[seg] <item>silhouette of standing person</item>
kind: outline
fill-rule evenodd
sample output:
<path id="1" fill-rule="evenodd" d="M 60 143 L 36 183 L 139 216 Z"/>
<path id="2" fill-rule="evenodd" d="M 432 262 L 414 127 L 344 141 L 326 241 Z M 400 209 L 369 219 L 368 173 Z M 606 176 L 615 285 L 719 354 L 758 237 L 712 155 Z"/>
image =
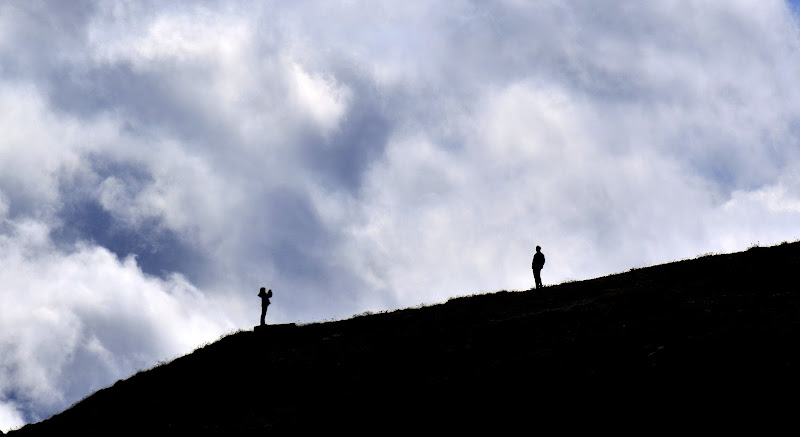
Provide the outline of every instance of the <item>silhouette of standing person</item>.
<path id="1" fill-rule="evenodd" d="M 272 297 L 272 293 L 271 289 L 265 293 L 265 287 L 261 287 L 258 296 L 262 298 L 261 307 L 261 312 L 260 325 L 265 325 L 265 318 L 267 311 L 268 307 L 270 304 L 270 298 Z"/>
<path id="2" fill-rule="evenodd" d="M 532 263 L 532 267 L 533 273 L 535 280 L 535 284 L 537 289 L 542 287 L 541 276 L 541 271 L 545 263 L 545 259 L 544 255 L 541 251 L 541 247 L 537 245 L 536 248 L 536 252 L 533 257 Z"/>

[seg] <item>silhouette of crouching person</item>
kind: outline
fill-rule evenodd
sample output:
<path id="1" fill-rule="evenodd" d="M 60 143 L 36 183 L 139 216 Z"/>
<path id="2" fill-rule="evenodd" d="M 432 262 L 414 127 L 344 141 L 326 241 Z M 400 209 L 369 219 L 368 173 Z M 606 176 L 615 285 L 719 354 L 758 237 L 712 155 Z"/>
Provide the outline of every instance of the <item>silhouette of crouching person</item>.
<path id="1" fill-rule="evenodd" d="M 262 298 L 261 305 L 261 311 L 260 324 L 261 326 L 265 325 L 265 318 L 267 311 L 268 307 L 270 304 L 270 298 L 272 297 L 272 293 L 271 289 L 265 292 L 265 287 L 261 287 L 258 296 Z"/>

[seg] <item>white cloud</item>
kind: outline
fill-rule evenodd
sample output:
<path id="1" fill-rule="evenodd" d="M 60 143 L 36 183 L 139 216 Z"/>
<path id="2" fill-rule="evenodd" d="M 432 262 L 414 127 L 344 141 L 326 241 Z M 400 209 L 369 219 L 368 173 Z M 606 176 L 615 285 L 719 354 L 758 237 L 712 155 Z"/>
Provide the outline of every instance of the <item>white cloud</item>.
<path id="1" fill-rule="evenodd" d="M 18 429 L 26 423 L 21 414 L 18 410 L 13 402 L 0 401 L 0 423 L 4 431 Z"/>
<path id="2" fill-rule="evenodd" d="M 175 275 L 163 280 L 144 275 L 131 257 L 121 261 L 102 247 L 80 245 L 71 253 L 60 252 L 49 242 L 47 225 L 29 220 L 11 223 L 11 231 L 0 238 L 0 261 L 4 266 L 0 278 L 4 285 L 0 300 L 0 344 L 3 348 L 0 392 L 15 393 L 17 402 L 31 403 L 37 407 L 33 419 L 43 419 L 38 414 L 57 412 L 86 395 L 134 372 L 184 353 L 233 327 L 213 300 L 208 299 L 181 276 Z M 3 427 L 13 426 L 12 421 L 2 423 Z"/>
<path id="3" fill-rule="evenodd" d="M 0 189 L 5 192 L 6 197 L 12 197 L 19 202 L 37 203 L 49 206 L 58 201 L 59 178 L 82 171 L 82 156 L 100 148 L 115 134 L 115 124 L 105 119 L 80 120 L 73 117 L 52 112 L 36 88 L 28 84 L 10 83 L 0 83 L 0 103 L 6 109 L 0 113 L 0 129 L 3 133 L 0 143 Z M 40 213 L 47 211 L 47 207 L 40 209 Z"/>
<path id="4" fill-rule="evenodd" d="M 345 113 L 350 95 L 349 90 L 336 83 L 334 79 L 310 74 L 299 65 L 294 63 L 291 69 L 293 96 L 299 106 L 309 113 L 312 119 L 321 125 L 324 130 L 328 130 L 337 126 L 338 122 Z"/>
<path id="5" fill-rule="evenodd" d="M 239 47 L 249 38 L 250 30 L 237 15 L 209 9 L 202 6 L 177 5 L 173 10 L 159 10 L 155 13 L 147 13 L 148 6 L 130 4 L 123 7 L 118 2 L 101 4 L 92 19 L 87 43 L 92 49 L 92 57 L 99 62 L 113 64 L 129 62 L 138 69 L 149 70 L 168 64 L 210 65 L 220 61 L 223 65 L 237 60 Z"/>

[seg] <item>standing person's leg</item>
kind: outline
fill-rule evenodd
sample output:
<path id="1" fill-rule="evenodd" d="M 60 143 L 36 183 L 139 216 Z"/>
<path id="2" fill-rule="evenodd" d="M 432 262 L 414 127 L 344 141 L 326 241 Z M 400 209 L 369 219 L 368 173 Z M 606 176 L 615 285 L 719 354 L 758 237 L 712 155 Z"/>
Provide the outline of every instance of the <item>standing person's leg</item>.
<path id="1" fill-rule="evenodd" d="M 265 324 L 265 318 L 267 310 L 267 308 L 266 306 L 262 306 L 261 316 L 260 320 L 260 324 L 263 325 Z"/>
<path id="2" fill-rule="evenodd" d="M 542 287 L 542 284 L 540 274 L 540 270 L 534 270 L 534 274 L 536 286 L 537 289 Z"/>

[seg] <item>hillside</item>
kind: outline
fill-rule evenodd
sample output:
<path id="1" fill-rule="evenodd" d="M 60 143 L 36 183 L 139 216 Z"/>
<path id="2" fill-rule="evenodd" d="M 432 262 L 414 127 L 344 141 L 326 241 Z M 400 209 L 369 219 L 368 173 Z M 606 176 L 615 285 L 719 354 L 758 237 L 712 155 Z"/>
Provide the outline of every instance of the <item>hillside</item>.
<path id="1" fill-rule="evenodd" d="M 279 325 L 262 330 L 237 332 L 172 362 L 138 374 L 95 393 L 58 415 L 8 434 L 14 437 L 49 435 L 242 435 L 301 434 L 312 431 L 382 434 L 402 430 L 423 432 L 487 429 L 539 429 L 547 424 L 563 430 L 596 428 L 604 424 L 661 423 L 712 417 L 718 410 L 733 412 L 775 404 L 774 415 L 791 404 L 777 400 L 796 392 L 800 350 L 800 291 L 796 280 L 800 267 L 800 242 L 770 247 L 755 247 L 740 253 L 707 256 L 523 292 L 500 292 L 457 298 L 439 305 L 361 316 L 346 320 L 297 326 Z"/>

